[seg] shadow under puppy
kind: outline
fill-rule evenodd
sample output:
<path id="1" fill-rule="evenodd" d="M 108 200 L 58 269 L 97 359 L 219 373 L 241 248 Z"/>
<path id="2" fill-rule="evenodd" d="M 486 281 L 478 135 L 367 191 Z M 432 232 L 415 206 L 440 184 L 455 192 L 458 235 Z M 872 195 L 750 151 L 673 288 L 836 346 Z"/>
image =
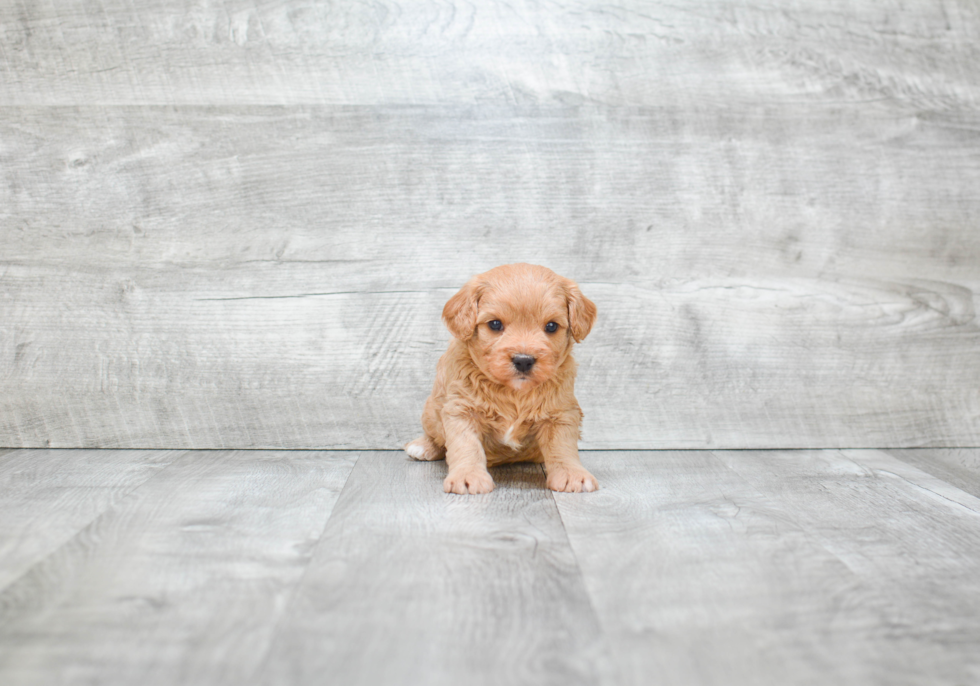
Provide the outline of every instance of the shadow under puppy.
<path id="1" fill-rule="evenodd" d="M 595 491 L 598 481 L 581 465 L 577 449 L 582 413 L 574 395 L 576 364 L 571 354 L 573 344 L 586 338 L 596 318 L 596 307 L 573 282 L 540 265 L 516 264 L 498 267 L 472 278 L 444 307 L 443 318 L 454 338 L 438 364 L 433 390 L 426 402 L 422 418 L 424 435 L 404 446 L 407 453 L 416 460 L 446 459 L 448 468 L 443 490 L 457 494 L 490 492 L 495 484 L 486 466 L 523 461 L 544 462 L 548 488 L 557 491 Z"/>

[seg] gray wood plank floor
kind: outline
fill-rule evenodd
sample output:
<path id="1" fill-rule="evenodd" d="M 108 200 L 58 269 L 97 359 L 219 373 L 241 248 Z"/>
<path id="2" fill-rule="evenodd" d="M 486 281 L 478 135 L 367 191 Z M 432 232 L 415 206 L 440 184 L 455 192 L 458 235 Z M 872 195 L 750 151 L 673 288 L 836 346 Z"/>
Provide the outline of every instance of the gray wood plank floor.
<path id="1" fill-rule="evenodd" d="M 519 465 L 495 470 L 497 489 L 487 496 L 452 496 L 440 492 L 444 463 L 414 463 L 397 452 L 213 451 L 193 452 L 16 450 L 0 454 L 0 684 L 313 684 L 574 683 L 591 684 L 967 684 L 980 682 L 980 500 L 964 486 L 975 485 L 980 450 L 643 451 L 585 452 L 582 459 L 603 485 L 594 495 L 551 494 L 537 465 Z"/>
<path id="2" fill-rule="evenodd" d="M 281 453 L 221 451 L 184 453 L 0 592 L 0 682 L 8 684 L 91 683 L 135 684 L 140 683 L 245 683 L 265 653 L 281 614 L 284 610 L 355 459 L 348 453 Z M 43 518 L 22 519 L 5 528 L 5 537 L 17 541 L 46 535 Z M 114 459 L 110 451 L 85 452 L 90 463 Z M 90 486 L 77 487 L 77 499 L 89 497 Z M 21 459 L 29 462 L 32 456 L 25 450 Z"/>
<path id="3" fill-rule="evenodd" d="M 0 456 L 0 530 L 0 588 L 4 587 L 65 543 L 104 512 L 119 504 L 129 493 L 171 462 L 179 453 L 171 451 L 108 451 L 31 450 L 10 452 Z"/>

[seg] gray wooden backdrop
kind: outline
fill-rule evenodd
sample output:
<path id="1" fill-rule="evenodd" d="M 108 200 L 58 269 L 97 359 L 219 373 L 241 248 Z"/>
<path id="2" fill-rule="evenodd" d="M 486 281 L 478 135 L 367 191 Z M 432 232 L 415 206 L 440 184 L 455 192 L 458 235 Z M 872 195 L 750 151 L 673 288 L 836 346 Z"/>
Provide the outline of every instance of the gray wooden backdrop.
<path id="1" fill-rule="evenodd" d="M 0 4 L 0 446 L 212 448 L 392 448 L 414 437 L 437 359 L 449 337 L 438 319 L 443 302 L 472 274 L 514 260 L 541 263 L 577 280 L 601 312 L 593 333 L 578 350 L 586 448 L 980 446 L 980 340 L 975 301 L 980 285 L 980 6 L 973 0 L 588 2 L 320 2 L 316 0 L 8 0 Z"/>

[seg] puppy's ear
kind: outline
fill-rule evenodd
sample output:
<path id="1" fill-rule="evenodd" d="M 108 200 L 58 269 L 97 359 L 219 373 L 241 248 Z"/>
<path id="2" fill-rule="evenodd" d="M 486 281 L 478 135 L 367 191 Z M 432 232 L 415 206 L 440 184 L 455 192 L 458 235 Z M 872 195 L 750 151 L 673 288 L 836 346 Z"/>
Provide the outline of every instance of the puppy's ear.
<path id="1" fill-rule="evenodd" d="M 581 342 L 589 334 L 597 316 L 597 309 L 594 303 L 582 294 L 578 287 L 574 282 L 567 280 L 565 284 L 565 289 L 568 305 L 569 327 L 575 342 Z"/>
<path id="2" fill-rule="evenodd" d="M 462 340 L 467 340 L 472 337 L 477 323 L 478 305 L 479 298 L 482 288 L 474 279 L 466 284 L 445 304 L 442 315 L 444 322 L 453 336 Z"/>

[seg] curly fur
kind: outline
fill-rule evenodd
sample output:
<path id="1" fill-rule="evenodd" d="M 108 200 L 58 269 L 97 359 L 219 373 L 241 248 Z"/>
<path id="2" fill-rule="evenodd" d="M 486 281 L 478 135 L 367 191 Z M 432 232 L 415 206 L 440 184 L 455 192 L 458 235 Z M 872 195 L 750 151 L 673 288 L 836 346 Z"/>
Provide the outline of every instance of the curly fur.
<path id="1" fill-rule="evenodd" d="M 576 365 L 571 353 L 573 345 L 588 336 L 596 317 L 596 308 L 575 283 L 543 267 L 525 264 L 505 265 L 474 277 L 446 303 L 442 317 L 454 338 L 438 363 L 435 383 L 421 416 L 424 435 L 404 447 L 412 458 L 426 460 L 447 459 L 448 473 L 443 486 L 448 493 L 486 493 L 494 487 L 487 466 L 518 461 L 544 462 L 548 487 L 560 491 L 591 491 L 599 487 L 595 479 L 579 462 L 577 444 L 582 413 L 573 393 Z M 514 364 L 514 355 L 529 355 L 536 360 L 530 370 L 522 373 Z M 553 334 L 545 330 L 550 321 L 559 327 Z M 493 321 L 502 323 L 500 332 L 490 328 Z"/>

